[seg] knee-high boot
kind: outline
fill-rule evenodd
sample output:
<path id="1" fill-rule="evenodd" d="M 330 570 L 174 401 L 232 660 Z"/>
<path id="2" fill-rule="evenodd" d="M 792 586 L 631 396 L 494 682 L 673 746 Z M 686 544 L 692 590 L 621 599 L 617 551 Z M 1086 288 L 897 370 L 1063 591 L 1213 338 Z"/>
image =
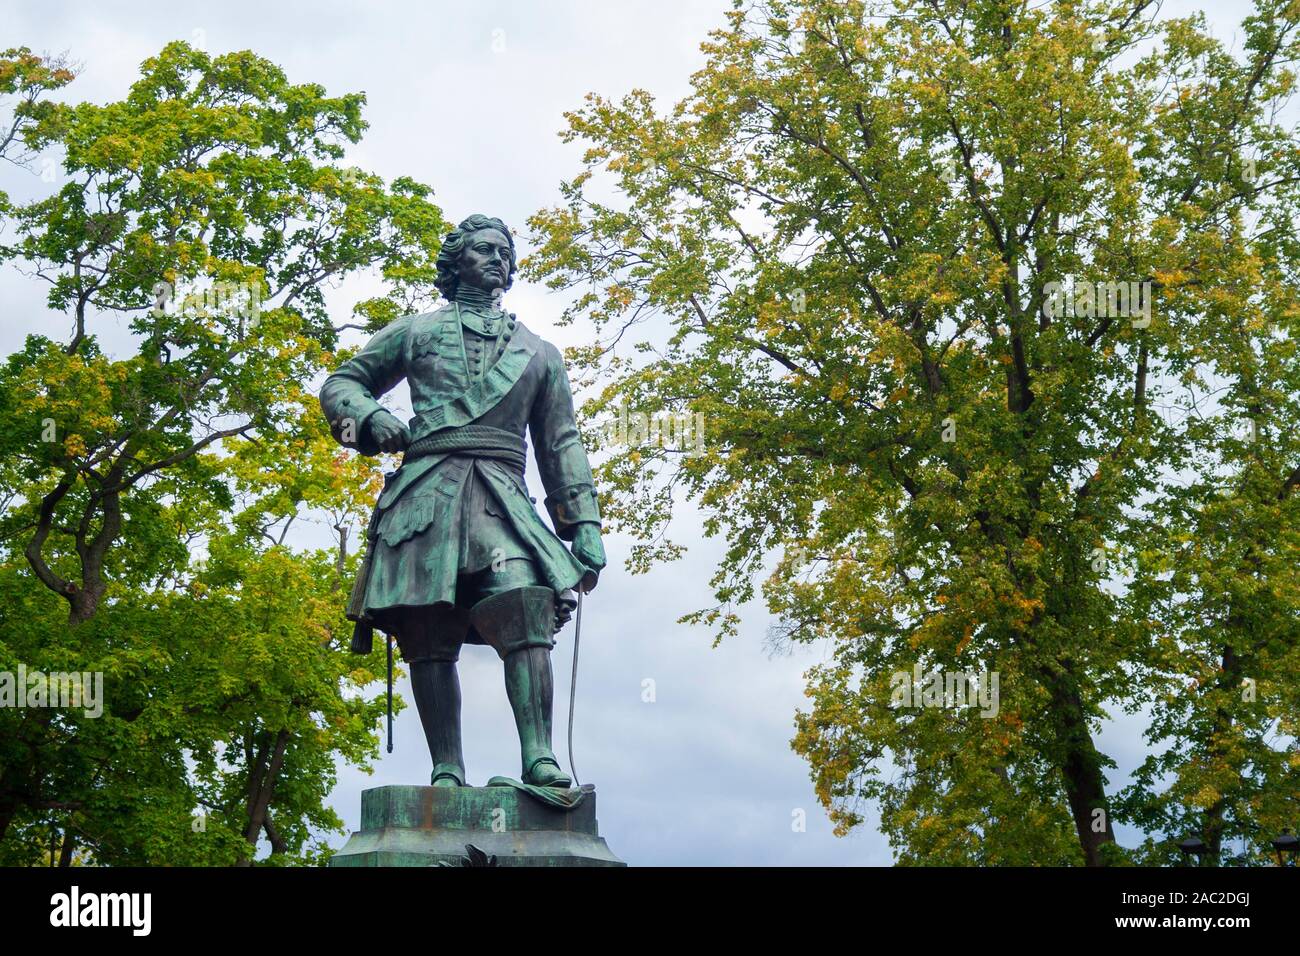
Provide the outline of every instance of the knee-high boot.
<path id="1" fill-rule="evenodd" d="M 568 787 L 572 780 L 561 771 L 552 747 L 553 679 L 550 651 L 548 647 L 528 646 L 509 653 L 504 660 L 506 688 L 520 737 L 523 782 L 552 787 Z"/>
<path id="2" fill-rule="evenodd" d="M 470 613 L 471 625 L 484 641 L 495 649 L 504 662 L 505 682 L 520 738 L 523 782 L 539 786 L 567 788 L 572 782 L 562 771 L 551 748 L 553 685 L 550 655 L 555 623 L 555 591 L 543 586 L 524 586 L 499 593 L 479 602 Z"/>
<path id="3" fill-rule="evenodd" d="M 465 786 L 465 776 L 461 732 L 461 693 L 456 662 L 425 660 L 412 661 L 409 666 L 413 693 L 434 764 L 431 781 L 434 786 Z"/>

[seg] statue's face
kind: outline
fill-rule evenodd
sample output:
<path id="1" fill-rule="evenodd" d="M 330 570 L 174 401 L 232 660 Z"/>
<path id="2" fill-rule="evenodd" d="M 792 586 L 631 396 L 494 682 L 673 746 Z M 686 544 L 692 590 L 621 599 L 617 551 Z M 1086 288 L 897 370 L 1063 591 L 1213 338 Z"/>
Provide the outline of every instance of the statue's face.
<path id="1" fill-rule="evenodd" d="M 507 286 L 512 263 L 510 245 L 505 236 L 495 229 L 481 229 L 471 234 L 459 259 L 459 282 L 490 292 Z"/>

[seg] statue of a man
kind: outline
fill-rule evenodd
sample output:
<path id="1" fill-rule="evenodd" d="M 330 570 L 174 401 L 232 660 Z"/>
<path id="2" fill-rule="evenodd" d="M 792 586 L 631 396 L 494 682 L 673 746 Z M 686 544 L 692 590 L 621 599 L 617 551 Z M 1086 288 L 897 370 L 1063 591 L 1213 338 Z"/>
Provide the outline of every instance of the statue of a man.
<path id="1" fill-rule="evenodd" d="M 576 426 L 570 386 L 560 352 L 499 307 L 501 295 L 510 288 L 517 266 L 513 238 L 501 220 L 474 214 L 448 235 L 437 258 L 438 287 L 449 304 L 431 313 L 397 318 L 327 379 L 319 397 L 336 439 L 366 455 L 404 451 L 401 469 L 389 475 L 369 527 L 365 564 L 353 590 L 347 616 L 358 623 L 352 650 L 368 653 L 374 626 L 394 636 L 410 672 L 413 693 L 433 759 L 433 786 L 466 786 L 460 727 L 461 694 L 456 664 L 463 642 L 491 645 L 504 662 L 506 688 L 520 737 L 523 783 L 567 789 L 571 784 L 552 751 L 552 637 L 572 614 L 574 588 L 590 591 L 605 563 L 598 506 L 590 466 Z M 554 533 L 541 522 L 525 483 L 525 430 L 530 430 Z M 408 380 L 414 413 L 409 428 L 377 402 L 404 377 Z"/>

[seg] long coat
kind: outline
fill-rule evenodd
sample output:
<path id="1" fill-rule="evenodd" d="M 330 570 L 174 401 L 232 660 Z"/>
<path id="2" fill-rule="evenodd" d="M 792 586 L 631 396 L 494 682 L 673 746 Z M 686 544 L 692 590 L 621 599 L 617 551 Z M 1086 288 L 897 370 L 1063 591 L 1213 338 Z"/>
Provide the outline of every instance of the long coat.
<path id="1" fill-rule="evenodd" d="M 486 332 L 482 315 L 452 304 L 431 313 L 399 318 L 375 335 L 363 350 L 327 378 L 319 398 L 336 440 L 371 456 L 380 452 L 368 430 L 369 418 L 382 408 L 376 400 L 406 377 L 415 414 L 410 421 L 412 444 L 399 471 L 389 475 L 367 533 L 367 555 L 349 606 L 348 617 L 363 626 L 381 622 L 387 610 L 455 602 L 457 578 L 496 558 L 527 557 L 547 584 L 558 592 L 574 587 L 587 571 L 560 540 L 571 541 L 580 523 L 601 521 L 590 466 L 576 426 L 571 390 L 561 354 L 510 315 L 501 315 L 493 335 Z M 530 431 L 554 533 L 540 520 L 525 482 L 522 453 L 525 430 Z M 472 450 L 476 442 L 485 445 L 518 443 L 519 453 L 484 457 Z M 429 445 L 454 448 L 412 457 L 414 448 Z"/>

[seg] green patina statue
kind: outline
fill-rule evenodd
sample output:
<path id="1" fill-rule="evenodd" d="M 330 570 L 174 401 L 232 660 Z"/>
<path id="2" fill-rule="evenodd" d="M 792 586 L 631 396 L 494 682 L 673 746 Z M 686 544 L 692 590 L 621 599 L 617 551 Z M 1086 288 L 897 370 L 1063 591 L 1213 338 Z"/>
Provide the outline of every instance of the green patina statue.
<path id="1" fill-rule="evenodd" d="M 568 788 L 571 784 L 552 751 L 553 637 L 573 613 L 575 588 L 589 592 L 605 564 L 597 499 L 589 463 L 576 426 L 570 386 L 560 352 L 499 307 L 501 295 L 511 286 L 517 265 L 513 239 L 502 221 L 474 214 L 448 235 L 437 258 L 438 287 L 449 304 L 431 313 L 397 318 L 326 380 L 319 398 L 336 440 L 367 455 L 404 452 L 401 468 L 388 476 L 368 529 L 366 557 L 349 602 L 348 617 L 357 624 L 352 650 L 368 654 L 374 627 L 394 636 L 410 671 L 413 692 L 434 765 L 431 780 L 435 787 L 466 786 L 460 727 L 461 693 L 456 665 L 463 642 L 490 645 L 504 661 L 506 689 L 520 736 L 523 783 L 537 787 Z M 530 430 L 554 534 L 540 519 L 525 484 L 525 430 Z M 377 399 L 406 377 L 414 411 L 409 427 L 382 407 Z"/>

